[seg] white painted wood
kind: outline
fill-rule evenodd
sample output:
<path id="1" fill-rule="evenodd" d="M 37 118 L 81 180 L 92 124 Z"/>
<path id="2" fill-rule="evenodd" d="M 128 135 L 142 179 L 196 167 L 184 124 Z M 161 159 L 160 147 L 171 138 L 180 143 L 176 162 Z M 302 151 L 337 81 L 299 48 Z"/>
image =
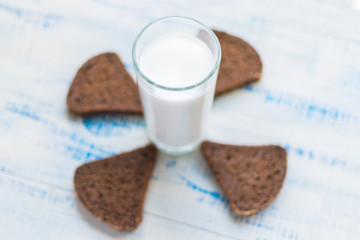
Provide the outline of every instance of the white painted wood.
<path id="1" fill-rule="evenodd" d="M 0 1 L 0 225 L 1 239 L 242 239 L 357 239 L 360 233 L 360 186 L 360 49 L 360 12 L 353 9 L 353 1 L 334 0 L 252 1 L 141 1 L 89 0 L 69 1 L 19 0 L 15 1 Z M 75 168 L 83 163 L 133 149 L 148 143 L 145 124 L 140 116 L 103 116 L 84 118 L 67 115 L 65 99 L 68 88 L 77 70 L 88 58 L 105 51 L 115 51 L 121 56 L 129 72 L 133 74 L 130 52 L 133 40 L 142 27 L 149 22 L 164 15 L 184 15 L 196 18 L 210 26 L 230 32 L 247 40 L 259 51 L 264 64 L 263 76 L 260 82 L 231 92 L 216 99 L 209 121 L 208 138 L 215 141 L 238 144 L 281 144 L 289 150 L 288 170 L 283 189 L 278 197 L 270 207 L 250 217 L 237 218 L 232 215 L 225 198 L 199 151 L 180 157 L 174 157 L 160 154 L 148 191 L 143 222 L 138 230 L 129 234 L 118 233 L 90 216 L 77 204 L 74 196 L 72 179 Z"/>

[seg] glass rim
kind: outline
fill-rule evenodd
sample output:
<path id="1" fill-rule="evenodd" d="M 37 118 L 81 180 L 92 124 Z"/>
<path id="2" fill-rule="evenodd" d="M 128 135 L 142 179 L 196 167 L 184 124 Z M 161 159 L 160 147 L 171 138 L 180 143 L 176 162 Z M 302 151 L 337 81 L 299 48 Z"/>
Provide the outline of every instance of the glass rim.
<path id="1" fill-rule="evenodd" d="M 213 76 L 217 70 L 220 64 L 221 54 L 221 46 L 217 37 L 213 31 L 208 27 L 199 21 L 189 17 L 179 16 L 166 16 L 168 17 L 163 17 L 156 20 L 150 23 L 143 28 L 137 36 L 134 42 L 132 49 L 132 58 L 135 70 L 139 73 L 142 78 L 146 80 L 149 84 L 165 90 L 177 91 L 181 91 L 188 90 L 195 88 L 203 84 L 209 80 Z M 194 84 L 188 86 L 182 87 L 170 87 L 158 84 L 153 81 L 143 73 L 138 65 L 136 58 L 136 50 L 138 41 L 146 30 L 153 25 L 159 22 L 168 19 L 182 19 L 189 20 L 198 24 L 207 30 L 215 41 L 217 49 L 217 58 L 212 69 L 209 74 L 200 81 Z"/>

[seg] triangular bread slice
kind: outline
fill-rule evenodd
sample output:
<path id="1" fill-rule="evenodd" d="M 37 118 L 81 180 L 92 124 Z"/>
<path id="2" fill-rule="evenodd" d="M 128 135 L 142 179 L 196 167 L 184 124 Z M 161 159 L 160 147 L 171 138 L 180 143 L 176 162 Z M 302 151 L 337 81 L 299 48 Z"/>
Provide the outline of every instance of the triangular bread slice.
<path id="1" fill-rule="evenodd" d="M 130 152 L 124 153 L 108 158 L 84 164 L 77 168 L 75 173 L 74 180 L 75 191 L 78 198 L 85 208 L 94 216 L 99 220 L 103 221 L 115 229 L 122 231 L 131 231 L 137 228 L 142 218 L 143 204 L 146 191 L 156 158 L 157 150 L 154 145 L 148 145 L 142 148 L 139 148 Z"/>
<path id="2" fill-rule="evenodd" d="M 223 93 L 227 92 L 238 87 L 243 86 L 252 82 L 259 80 L 261 76 L 262 72 L 262 63 L 258 53 L 256 51 L 250 44 L 243 40 L 237 37 L 221 31 L 213 30 L 219 40 L 221 46 L 222 52 L 222 57 L 219 70 L 215 93 L 216 96 Z"/>
<path id="3" fill-rule="evenodd" d="M 225 193 L 232 209 L 236 215 L 250 215 L 266 207 L 276 198 L 282 187 L 286 173 L 287 163 L 287 154 L 285 149 L 279 146 L 270 145 L 264 146 L 242 146 L 222 144 L 213 142 L 204 141 L 201 146 L 204 156 L 221 187 Z"/>
<path id="4" fill-rule="evenodd" d="M 114 53 L 103 53 L 88 60 L 78 71 L 70 87 L 67 97 L 67 105 L 70 112 L 81 115 L 88 115 L 102 113 L 125 113 L 142 114 L 142 108 L 138 88 L 129 74 L 126 70 L 119 57 Z"/>

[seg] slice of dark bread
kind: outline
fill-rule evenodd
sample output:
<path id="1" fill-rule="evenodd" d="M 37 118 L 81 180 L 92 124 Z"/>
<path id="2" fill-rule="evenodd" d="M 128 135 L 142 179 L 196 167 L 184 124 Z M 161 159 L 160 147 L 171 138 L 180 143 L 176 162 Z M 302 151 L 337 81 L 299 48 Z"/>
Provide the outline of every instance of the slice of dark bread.
<path id="1" fill-rule="evenodd" d="M 94 216 L 99 220 L 103 221 L 115 229 L 122 231 L 131 231 L 137 228 L 142 218 L 143 206 L 145 194 L 155 161 L 157 150 L 154 145 L 148 145 L 142 148 L 139 148 L 130 152 L 124 153 L 108 158 L 84 164 L 77 168 L 75 173 L 74 180 L 75 191 L 78 198 L 85 208 Z"/>
<path id="2" fill-rule="evenodd" d="M 280 191 L 285 177 L 287 166 L 287 154 L 285 149 L 279 146 L 270 145 L 266 146 L 243 146 L 229 145 L 206 141 L 200 145 L 204 156 L 221 187 L 225 193 L 235 214 L 240 215 L 250 215 L 268 206 L 276 197 Z"/>
<path id="3" fill-rule="evenodd" d="M 70 112 L 81 115 L 88 115 L 102 113 L 127 113 L 142 114 L 142 108 L 138 88 L 125 68 L 120 59 L 115 53 L 103 53 L 88 60 L 78 71 L 70 87 L 67 97 L 67 105 Z"/>
<path id="4" fill-rule="evenodd" d="M 222 57 L 219 70 L 217 83 L 216 85 L 215 96 L 229 91 L 233 89 L 247 84 L 256 81 L 261 78 L 262 70 L 262 63 L 260 58 L 258 54 L 252 46 L 245 41 L 237 37 L 231 35 L 225 32 L 213 30 L 220 42 L 222 51 Z"/>

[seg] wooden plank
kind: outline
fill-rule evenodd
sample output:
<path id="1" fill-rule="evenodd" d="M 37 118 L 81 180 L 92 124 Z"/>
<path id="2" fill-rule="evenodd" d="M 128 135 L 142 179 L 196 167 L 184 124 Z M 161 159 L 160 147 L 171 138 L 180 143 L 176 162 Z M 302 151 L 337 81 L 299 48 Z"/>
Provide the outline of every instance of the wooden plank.
<path id="1" fill-rule="evenodd" d="M 105 224 L 96 220 L 75 200 L 73 191 L 55 188 L 48 186 L 48 185 L 17 177 L 11 174 L 0 171 L 0 198 L 1 196 L 0 207 L 1 215 L 0 219 L 2 239 L 27 239 L 31 238 L 38 239 L 106 239 L 164 239 L 171 235 L 173 239 L 197 239 L 201 238 L 221 240 L 230 239 L 239 239 L 224 236 L 197 228 L 190 225 L 177 222 L 175 223 L 165 218 L 144 212 L 144 218 L 137 231 L 130 233 L 124 233 L 114 230 Z"/>
<path id="2" fill-rule="evenodd" d="M 199 1 L 190 5 L 188 1 L 120 3 L 106 0 L 74 2 L 23 1 L 0 3 L 0 31 L 2 38 L 0 48 L 0 74 L 3 86 L 0 91 L 0 141 L 2 153 L 0 157 L 0 179 L 2 200 L 0 207 L 4 213 L 0 219 L 2 227 L 10 238 L 26 239 L 30 231 L 36 239 L 46 239 L 54 235 L 88 239 L 125 237 L 135 239 L 173 236 L 180 239 L 186 238 L 226 239 L 230 238 L 279 239 L 341 238 L 356 239 L 359 233 L 357 227 L 360 223 L 359 207 L 360 189 L 356 184 L 360 179 L 359 147 L 360 92 L 359 77 L 360 34 L 353 23 L 359 21 L 359 13 L 351 9 L 349 3 L 338 1 L 229 1 Z M 131 44 L 139 30 L 148 22 L 163 15 L 180 14 L 184 12 L 208 24 L 245 38 L 259 51 L 264 63 L 263 78 L 259 83 L 234 91 L 215 100 L 207 138 L 218 141 L 242 144 L 280 144 L 287 148 L 289 155 L 289 167 L 283 190 L 271 207 L 250 217 L 237 218 L 232 216 L 225 198 L 212 176 L 199 151 L 177 158 L 161 154 L 152 178 L 145 207 L 146 216 L 141 228 L 133 234 L 118 234 L 84 216 L 77 210 L 72 190 L 72 178 L 75 168 L 83 163 L 139 147 L 147 143 L 145 123 L 140 116 L 101 116 L 85 119 L 67 115 L 64 101 L 68 87 L 78 67 L 88 58 L 100 52 L 112 50 L 120 53 L 129 71 L 133 74 L 130 54 Z M 54 202 L 40 198 L 47 192 L 63 200 Z M 20 232 L 10 227 L 21 224 L 29 231 Z M 28 190 L 34 192 L 35 197 L 26 195 Z M 51 211 L 42 211 L 46 205 Z"/>

